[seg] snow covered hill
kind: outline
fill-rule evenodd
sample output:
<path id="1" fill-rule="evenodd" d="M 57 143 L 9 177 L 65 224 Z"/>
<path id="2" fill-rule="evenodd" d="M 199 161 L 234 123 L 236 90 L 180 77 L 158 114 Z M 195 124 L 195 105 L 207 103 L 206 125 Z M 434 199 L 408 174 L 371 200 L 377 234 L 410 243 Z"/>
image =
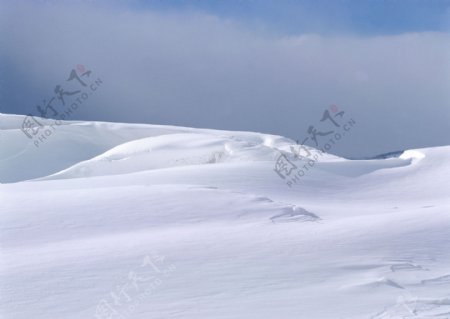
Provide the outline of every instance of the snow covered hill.
<path id="1" fill-rule="evenodd" d="M 334 318 L 449 318 L 450 312 L 450 146 L 407 151 L 397 157 L 368 160 L 349 160 L 321 153 L 312 164 L 310 158 L 297 158 L 295 141 L 278 136 L 248 132 L 235 132 L 151 125 L 90 122 L 63 122 L 37 144 L 21 131 L 24 116 L 0 115 L 0 319 L 46 318 Z M 281 155 L 296 167 L 284 179 L 273 170 Z M 50 129 L 51 120 L 37 119 Z"/>

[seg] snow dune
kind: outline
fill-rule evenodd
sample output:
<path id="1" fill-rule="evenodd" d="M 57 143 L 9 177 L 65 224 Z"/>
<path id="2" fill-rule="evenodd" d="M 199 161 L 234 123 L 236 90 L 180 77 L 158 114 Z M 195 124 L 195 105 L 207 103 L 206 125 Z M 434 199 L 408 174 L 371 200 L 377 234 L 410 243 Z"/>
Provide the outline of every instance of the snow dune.
<path id="1" fill-rule="evenodd" d="M 235 132 L 152 125 L 90 122 L 64 122 L 38 148 L 19 130 L 24 117 L 0 114 L 0 246 L 0 318 L 373 318 L 447 318 L 450 313 L 450 146 L 406 151 L 398 157 L 370 160 L 349 160 L 326 154 L 290 188 L 274 171 L 275 162 L 281 153 L 298 166 L 305 165 L 291 152 L 294 141 L 278 136 L 248 132 Z"/>

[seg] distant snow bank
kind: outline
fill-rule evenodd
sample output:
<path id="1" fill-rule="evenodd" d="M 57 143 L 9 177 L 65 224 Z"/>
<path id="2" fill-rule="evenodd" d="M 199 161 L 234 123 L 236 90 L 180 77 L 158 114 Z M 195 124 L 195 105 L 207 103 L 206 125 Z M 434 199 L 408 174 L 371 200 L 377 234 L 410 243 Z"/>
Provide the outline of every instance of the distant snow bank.
<path id="1" fill-rule="evenodd" d="M 282 145 L 293 141 L 279 136 L 247 132 L 237 132 L 158 125 L 71 121 L 63 121 L 53 129 L 54 121 L 37 118 L 40 123 L 44 125 L 34 139 L 28 138 L 21 130 L 25 116 L 0 114 L 0 127 L 2 147 L 0 149 L 0 182 L 15 182 L 44 177 L 65 170 L 65 177 L 70 177 L 133 172 L 139 170 L 207 163 L 223 160 L 228 156 L 235 156 L 244 159 L 254 160 L 261 155 L 267 159 L 275 150 L 267 145 Z M 53 132 L 50 136 L 42 136 L 46 130 Z M 77 166 L 72 169 L 66 170 L 72 166 Z M 178 135 L 171 139 L 172 134 Z M 56 175 L 61 177 L 63 173 Z"/>
<path id="2" fill-rule="evenodd" d="M 20 129 L 26 116 L 0 114 L 1 147 L 0 152 L 0 182 L 5 183 L 36 179 L 60 179 L 125 174 L 148 170 L 164 169 L 189 165 L 202 165 L 224 163 L 268 161 L 274 162 L 281 153 L 293 158 L 292 147 L 296 146 L 294 141 L 280 136 L 249 132 L 239 132 L 144 124 L 133 124 L 75 121 L 63 121 L 56 128 L 51 126 L 55 121 L 38 118 L 39 122 L 44 125 L 34 139 L 28 138 Z M 409 165 L 411 161 L 424 158 L 427 150 L 404 152 L 400 157 L 377 161 L 350 161 L 328 154 L 319 158 L 322 164 L 321 169 L 339 175 L 357 175 L 366 174 L 379 169 Z M 53 130 L 50 136 L 42 136 L 46 130 Z"/>

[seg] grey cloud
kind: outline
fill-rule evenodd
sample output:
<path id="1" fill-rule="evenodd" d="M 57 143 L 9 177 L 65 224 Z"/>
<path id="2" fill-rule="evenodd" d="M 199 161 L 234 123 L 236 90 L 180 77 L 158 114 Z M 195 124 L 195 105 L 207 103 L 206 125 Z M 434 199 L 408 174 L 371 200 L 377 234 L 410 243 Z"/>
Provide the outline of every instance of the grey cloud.
<path id="1" fill-rule="evenodd" d="M 17 6 L 2 3 L 0 29 L 0 65 L 3 73 L 0 112 L 29 113 L 40 100 L 49 96 L 56 84 L 65 80 L 70 69 L 79 63 L 84 64 L 105 81 L 103 87 L 89 102 L 88 106 L 79 109 L 73 119 L 139 122 L 225 129 L 258 131 L 283 135 L 296 139 L 306 138 L 308 125 L 317 125 L 324 109 L 335 103 L 358 123 L 358 127 L 332 150 L 336 154 L 351 156 L 365 156 L 399 149 L 450 144 L 450 98 L 449 94 L 450 72 L 449 64 L 450 36 L 445 33 L 420 33 L 391 36 L 359 37 L 346 35 L 327 37 L 311 34 L 292 36 L 281 36 L 250 29 L 238 23 L 199 13 L 172 14 L 148 11 L 140 12 L 89 5 L 34 5 L 26 2 Z"/>

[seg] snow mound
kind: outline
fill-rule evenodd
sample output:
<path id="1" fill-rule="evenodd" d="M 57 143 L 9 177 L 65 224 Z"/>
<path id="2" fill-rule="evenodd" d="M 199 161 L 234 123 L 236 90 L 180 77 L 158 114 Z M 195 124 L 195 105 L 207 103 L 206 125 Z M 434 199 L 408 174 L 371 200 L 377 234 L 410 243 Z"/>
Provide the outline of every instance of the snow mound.
<path id="1" fill-rule="evenodd" d="M 117 165 L 117 158 L 123 159 L 135 157 L 133 165 L 145 158 L 145 154 L 152 146 L 161 156 L 150 164 L 137 164 L 142 170 L 183 165 L 207 163 L 219 160 L 223 154 L 233 155 L 237 153 L 239 158 L 253 160 L 259 156 L 267 157 L 268 153 L 279 146 L 293 144 L 291 140 L 278 136 L 247 132 L 230 132 L 226 131 L 146 124 L 131 124 L 96 122 L 70 121 L 61 121 L 56 127 L 54 121 L 46 119 L 36 118 L 43 126 L 34 139 L 28 138 L 21 130 L 25 115 L 16 115 L 0 114 L 0 183 L 8 183 L 39 178 L 54 174 L 82 162 L 97 158 L 89 163 L 84 163 L 66 175 L 76 177 L 110 173 L 119 173 L 137 171 L 131 167 L 127 168 L 121 164 Z M 163 164 L 162 154 L 171 152 L 180 148 L 173 160 L 179 162 Z M 173 139 L 165 135 L 176 134 L 188 143 L 192 143 L 193 151 L 189 151 L 189 144 L 175 143 Z M 205 145 L 197 148 L 195 142 L 201 143 L 203 137 Z M 207 145 L 212 139 L 216 139 L 216 145 Z M 116 150 L 115 147 L 133 141 L 130 145 L 124 145 Z M 201 155 L 194 155 L 194 150 L 200 151 Z M 163 143 L 168 143 L 166 150 L 163 150 Z M 111 165 L 102 165 L 110 161 L 115 163 Z M 112 151 L 103 157 L 99 156 L 108 151 Z M 222 146 L 217 145 L 219 141 L 225 142 Z M 153 158 L 153 152 L 147 159 Z M 103 164 L 93 164 L 99 161 Z M 48 137 L 43 133 L 49 132 Z"/>
<path id="2" fill-rule="evenodd" d="M 418 150 L 407 150 L 401 154 L 399 158 L 401 159 L 405 159 L 418 160 L 425 158 L 425 153 Z"/>
<path id="3" fill-rule="evenodd" d="M 178 134 L 163 135 L 136 140 L 122 144 L 92 159 L 77 164 L 67 169 L 43 179 L 77 178 L 82 177 L 123 174 L 142 171 L 190 165 L 214 164 L 224 162 L 255 161 L 271 161 L 277 156 L 278 151 L 265 145 L 263 139 L 256 141 L 246 141 L 228 136 L 220 136 L 211 134 L 189 133 L 180 133 Z"/>

